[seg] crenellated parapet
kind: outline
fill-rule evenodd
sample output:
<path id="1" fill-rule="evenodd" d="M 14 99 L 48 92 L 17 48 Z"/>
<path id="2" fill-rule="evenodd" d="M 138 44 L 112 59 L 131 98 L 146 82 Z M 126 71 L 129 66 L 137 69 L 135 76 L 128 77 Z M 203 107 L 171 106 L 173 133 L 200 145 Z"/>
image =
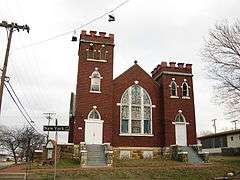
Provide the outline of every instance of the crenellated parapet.
<path id="1" fill-rule="evenodd" d="M 161 74 L 165 72 L 185 73 L 192 74 L 192 64 L 188 64 L 172 62 L 166 63 L 168 62 L 161 62 L 161 64 L 157 65 L 151 73 L 153 78 L 155 78 Z"/>
<path id="2" fill-rule="evenodd" d="M 86 30 L 82 30 L 80 36 L 80 41 L 82 42 L 87 41 L 91 41 L 92 43 L 96 42 L 97 43 L 102 43 L 113 44 L 114 42 L 114 34 L 110 34 L 110 33 L 108 34 L 105 32 L 89 31 L 88 33 Z"/>

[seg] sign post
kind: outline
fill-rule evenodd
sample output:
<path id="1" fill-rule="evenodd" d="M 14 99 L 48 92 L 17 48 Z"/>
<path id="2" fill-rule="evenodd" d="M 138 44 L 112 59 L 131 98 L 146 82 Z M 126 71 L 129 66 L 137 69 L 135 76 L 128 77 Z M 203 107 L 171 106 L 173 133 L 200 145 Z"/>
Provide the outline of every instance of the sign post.
<path id="1" fill-rule="evenodd" d="M 56 179 L 56 170 L 57 172 L 56 168 L 57 170 L 56 164 L 57 166 L 57 144 L 58 136 L 57 132 L 60 131 L 69 131 L 69 126 L 58 126 L 58 122 L 56 118 L 55 121 L 55 126 L 51 126 L 49 125 L 47 126 L 43 126 L 43 131 L 55 131 L 55 141 L 56 145 L 55 146 L 54 161 L 54 180 Z"/>

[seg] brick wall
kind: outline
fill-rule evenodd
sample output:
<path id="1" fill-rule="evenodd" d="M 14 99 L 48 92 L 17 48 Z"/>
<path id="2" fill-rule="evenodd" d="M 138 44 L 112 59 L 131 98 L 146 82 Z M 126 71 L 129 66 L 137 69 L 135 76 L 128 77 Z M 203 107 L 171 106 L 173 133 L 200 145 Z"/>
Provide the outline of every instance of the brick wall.
<path id="1" fill-rule="evenodd" d="M 121 75 L 114 80 L 113 115 L 114 122 L 113 120 L 113 141 L 112 143 L 114 147 L 124 146 L 141 147 L 155 147 L 163 145 L 163 136 L 161 136 L 162 132 L 162 120 L 159 115 L 160 113 L 160 108 L 159 103 L 161 100 L 159 94 L 159 87 L 157 83 L 153 81 L 153 79 L 139 66 L 136 64 Z M 145 136 L 119 136 L 120 132 L 120 106 L 117 105 L 117 103 L 120 103 L 122 95 L 126 89 L 133 85 L 135 80 L 139 81 L 139 85 L 147 91 L 150 96 L 153 105 L 156 105 L 156 107 L 152 109 L 152 122 L 153 132 L 154 136 L 149 137 Z"/>
<path id="2" fill-rule="evenodd" d="M 179 63 L 177 67 L 173 62 L 168 65 L 163 61 L 162 64 L 157 66 L 152 73 L 153 78 L 159 83 L 160 87 L 160 93 L 163 99 L 161 102 L 161 105 L 163 113 L 161 115 L 164 125 L 165 146 L 169 146 L 175 144 L 176 144 L 175 129 L 175 125 L 171 123 L 174 122 L 179 110 L 181 110 L 183 115 L 185 116 L 186 120 L 189 124 L 187 126 L 187 144 L 196 144 L 196 129 L 195 118 L 194 97 L 193 90 L 192 73 L 192 69 L 190 64 L 185 65 L 185 67 L 183 63 Z M 170 93 L 170 88 L 169 86 L 173 78 L 175 78 L 175 81 L 179 87 L 177 93 L 180 98 L 170 98 L 171 94 Z M 190 99 L 182 99 L 182 90 L 181 86 L 184 81 L 184 78 L 190 87 L 189 91 L 189 95 Z"/>
<path id="3" fill-rule="evenodd" d="M 76 98 L 76 110 L 75 114 L 74 135 L 73 140 L 74 144 L 78 144 L 84 140 L 84 135 L 85 127 L 84 119 L 87 119 L 89 113 L 93 108 L 93 106 L 97 106 L 97 109 L 101 115 L 102 120 L 104 120 L 103 138 L 103 142 L 111 142 L 112 120 L 112 104 L 111 100 L 113 96 L 112 94 L 113 66 L 113 55 L 114 39 L 112 34 L 106 37 L 106 33 L 101 33 L 100 32 L 98 36 L 95 31 L 90 31 L 90 34 L 87 34 L 86 31 L 82 31 L 80 38 L 79 55 L 78 75 L 77 79 Z M 86 49 L 89 49 L 91 43 L 94 45 L 94 50 L 98 51 L 104 44 L 108 53 L 108 58 L 106 62 L 87 61 L 87 53 Z M 103 78 L 101 81 L 101 93 L 90 93 L 90 77 L 94 70 L 96 66 L 99 72 Z"/>

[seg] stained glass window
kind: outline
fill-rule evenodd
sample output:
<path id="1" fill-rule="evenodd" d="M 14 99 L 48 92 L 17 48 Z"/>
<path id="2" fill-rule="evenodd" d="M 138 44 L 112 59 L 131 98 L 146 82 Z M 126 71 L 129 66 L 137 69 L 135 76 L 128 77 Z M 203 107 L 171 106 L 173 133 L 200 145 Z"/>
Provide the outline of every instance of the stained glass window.
<path id="1" fill-rule="evenodd" d="M 131 92 L 131 103 L 134 104 L 141 104 L 141 90 L 140 86 L 134 85 L 133 87 L 132 85 Z"/>
<path id="2" fill-rule="evenodd" d="M 122 99 L 122 104 L 129 104 L 129 94 L 128 90 L 123 94 Z"/>
<path id="3" fill-rule="evenodd" d="M 129 106 L 122 106 L 121 117 L 123 119 L 129 119 Z"/>
<path id="4" fill-rule="evenodd" d="M 121 101 L 121 133 L 134 134 L 151 134 L 152 130 L 151 131 L 152 111 L 152 107 L 151 100 L 146 90 L 141 87 L 141 86 L 137 85 L 133 85 L 126 90 L 122 96 Z"/>
<path id="5" fill-rule="evenodd" d="M 121 126 L 121 132 L 124 133 L 128 133 L 128 120 L 126 119 L 122 119 Z"/>
<path id="6" fill-rule="evenodd" d="M 151 108 L 147 106 L 145 106 L 144 109 L 144 119 L 150 120 L 151 118 Z"/>
<path id="7" fill-rule="evenodd" d="M 141 121 L 139 120 L 132 120 L 132 133 L 141 133 Z"/>
<path id="8" fill-rule="evenodd" d="M 131 118 L 137 120 L 141 120 L 141 107 L 137 107 L 133 106 L 131 108 Z"/>
<path id="9" fill-rule="evenodd" d="M 188 87 L 188 85 L 185 81 L 182 85 L 182 90 L 183 96 L 189 96 Z"/>
<path id="10" fill-rule="evenodd" d="M 143 104 L 150 105 L 150 100 L 148 95 L 146 91 L 143 89 Z"/>
<path id="11" fill-rule="evenodd" d="M 93 109 L 89 114 L 88 118 L 91 119 L 100 119 L 100 115 L 98 111 L 95 109 Z"/>
<path id="12" fill-rule="evenodd" d="M 149 120 L 144 120 L 144 133 L 146 134 L 150 134 L 151 132 L 151 121 Z"/>

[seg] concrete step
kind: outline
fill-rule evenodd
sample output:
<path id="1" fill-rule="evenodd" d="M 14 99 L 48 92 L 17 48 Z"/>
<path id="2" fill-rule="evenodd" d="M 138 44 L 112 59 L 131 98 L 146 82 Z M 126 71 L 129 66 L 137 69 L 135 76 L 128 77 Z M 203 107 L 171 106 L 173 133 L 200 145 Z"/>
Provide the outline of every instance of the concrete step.
<path id="1" fill-rule="evenodd" d="M 197 152 L 194 151 L 191 147 L 183 146 L 184 147 L 179 147 L 179 150 L 183 151 L 188 152 L 188 162 L 191 163 L 204 163 L 198 155 Z"/>
<path id="2" fill-rule="evenodd" d="M 86 145 L 87 153 L 87 165 L 90 166 L 106 166 L 106 161 L 105 154 L 104 150 L 105 150 L 103 145 Z"/>

